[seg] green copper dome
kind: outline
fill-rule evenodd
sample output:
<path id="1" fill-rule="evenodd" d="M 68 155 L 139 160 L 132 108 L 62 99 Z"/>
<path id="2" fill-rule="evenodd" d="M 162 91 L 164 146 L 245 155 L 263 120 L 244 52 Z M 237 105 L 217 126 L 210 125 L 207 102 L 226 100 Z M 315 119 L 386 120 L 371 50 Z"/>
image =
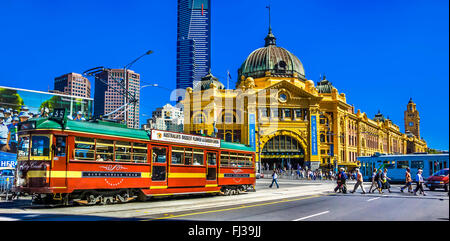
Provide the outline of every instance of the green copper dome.
<path id="1" fill-rule="evenodd" d="M 269 32 L 265 39 L 265 46 L 254 51 L 250 54 L 238 70 L 238 76 L 245 76 L 245 78 L 249 77 L 258 78 L 266 76 L 266 72 L 270 72 L 271 76 L 278 77 L 294 77 L 305 80 L 305 72 L 302 64 L 298 58 L 287 50 L 281 47 L 276 46 L 276 39 L 269 28 Z"/>

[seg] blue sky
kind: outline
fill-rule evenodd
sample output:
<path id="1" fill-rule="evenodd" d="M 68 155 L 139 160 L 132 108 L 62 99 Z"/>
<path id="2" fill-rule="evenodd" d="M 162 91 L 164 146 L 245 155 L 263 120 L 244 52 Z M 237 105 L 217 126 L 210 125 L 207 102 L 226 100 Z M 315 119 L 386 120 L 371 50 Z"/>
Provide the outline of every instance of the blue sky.
<path id="1" fill-rule="evenodd" d="M 339 91 L 345 93 L 348 102 L 372 118 L 379 110 L 391 119 L 404 131 L 403 113 L 410 96 L 416 102 L 421 118 L 421 134 L 431 147 L 448 150 L 449 130 L 449 4 L 447 0 L 348 1 L 320 0 L 315 1 L 299 0 L 272 0 L 272 27 L 278 46 L 284 47 L 297 56 L 303 63 L 307 78 L 317 82 L 320 74 L 325 73 L 327 77 Z M 129 0 L 125 1 L 103 0 L 53 0 L 1 0 L 0 7 L 0 85 L 44 91 L 53 88 L 54 77 L 70 72 L 82 72 L 92 67 L 103 66 L 114 68 L 121 68 L 151 48 L 154 52 L 133 65 L 132 69 L 141 74 L 142 82 L 156 83 L 169 89 L 175 89 L 176 51 L 176 0 L 155 1 L 151 0 Z M 232 73 L 232 85 L 237 78 L 237 69 L 252 51 L 263 46 L 268 27 L 267 0 L 212 0 L 212 71 L 225 85 L 227 69 Z M 169 102 L 170 91 L 149 87 L 141 90 L 141 124 L 150 116 L 154 109 Z"/>

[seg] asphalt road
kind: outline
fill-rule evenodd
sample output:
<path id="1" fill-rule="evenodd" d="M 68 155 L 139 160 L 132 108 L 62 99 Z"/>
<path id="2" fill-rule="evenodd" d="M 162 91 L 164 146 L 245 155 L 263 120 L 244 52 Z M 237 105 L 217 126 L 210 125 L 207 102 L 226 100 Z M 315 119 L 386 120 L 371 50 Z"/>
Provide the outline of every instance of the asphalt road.
<path id="1" fill-rule="evenodd" d="M 0 207 L 0 220 L 7 221 L 21 220 L 40 221 L 154 221 L 160 220 L 170 221 L 305 221 L 449 221 L 449 199 L 446 192 L 440 191 L 426 191 L 427 196 L 414 196 L 408 193 L 400 193 L 398 184 L 392 186 L 393 193 L 375 194 L 361 194 L 359 189 L 356 194 L 335 194 L 332 190 L 315 194 L 292 196 L 285 196 L 286 189 L 305 189 L 317 185 L 318 181 L 279 180 L 280 189 L 268 187 L 272 180 L 266 179 L 259 179 L 256 188 L 259 195 L 272 195 L 276 197 L 269 200 L 257 199 L 247 202 L 228 202 L 218 206 L 208 207 L 207 203 L 215 202 L 224 197 L 211 196 L 205 197 L 197 196 L 174 198 L 154 202 L 121 204 L 108 206 L 74 207 L 69 207 L 50 209 L 28 209 L 24 206 L 19 207 L 9 206 L 4 203 Z M 146 214 L 145 210 L 151 205 L 154 211 L 157 205 L 173 205 L 173 207 L 160 212 L 154 212 Z M 230 197 L 237 201 L 245 196 L 238 195 Z M 331 186 L 331 181 L 321 181 Z M 349 189 L 353 189 L 353 185 L 349 184 Z M 26 200 L 21 201 L 26 205 Z"/>

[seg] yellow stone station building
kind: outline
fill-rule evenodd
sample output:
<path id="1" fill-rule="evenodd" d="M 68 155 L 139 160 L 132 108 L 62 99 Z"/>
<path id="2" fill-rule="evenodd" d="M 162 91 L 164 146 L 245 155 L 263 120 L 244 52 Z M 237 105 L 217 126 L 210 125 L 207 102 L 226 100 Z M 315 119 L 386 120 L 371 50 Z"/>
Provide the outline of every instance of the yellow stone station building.
<path id="1" fill-rule="evenodd" d="M 239 79 L 234 89 L 227 89 L 211 72 L 191 88 L 187 88 L 182 103 L 184 107 L 184 132 L 215 136 L 227 141 L 237 142 L 253 146 L 257 154 L 258 172 L 262 169 L 306 167 L 313 170 L 320 168 L 327 170 L 342 166 L 349 170 L 358 166 L 357 156 L 368 156 L 376 153 L 401 154 L 426 151 L 427 147 L 426 142 L 420 138 L 419 127 L 420 118 L 414 102 L 410 100 L 404 113 L 406 134 L 401 132 L 399 126 L 378 112 L 374 118 L 370 118 L 364 113 L 347 103 L 345 94 L 338 91 L 325 77 L 317 84 L 305 78 L 305 72 L 301 61 L 287 50 L 276 45 L 276 39 L 269 27 L 269 32 L 265 39 L 265 46 L 254 50 L 243 63 L 238 71 Z"/>

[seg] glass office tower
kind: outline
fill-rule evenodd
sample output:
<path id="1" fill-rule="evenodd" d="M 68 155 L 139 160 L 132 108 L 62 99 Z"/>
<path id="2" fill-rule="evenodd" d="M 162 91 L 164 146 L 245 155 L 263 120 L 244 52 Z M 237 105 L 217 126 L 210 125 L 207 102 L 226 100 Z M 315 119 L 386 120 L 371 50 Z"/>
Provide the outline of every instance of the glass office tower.
<path id="1" fill-rule="evenodd" d="M 208 74 L 211 64 L 210 56 L 211 50 L 211 21 L 210 0 L 178 0 L 177 31 L 177 64 L 176 87 L 178 89 L 184 89 L 188 87 L 193 87 L 194 81 L 200 81 L 202 77 Z"/>

